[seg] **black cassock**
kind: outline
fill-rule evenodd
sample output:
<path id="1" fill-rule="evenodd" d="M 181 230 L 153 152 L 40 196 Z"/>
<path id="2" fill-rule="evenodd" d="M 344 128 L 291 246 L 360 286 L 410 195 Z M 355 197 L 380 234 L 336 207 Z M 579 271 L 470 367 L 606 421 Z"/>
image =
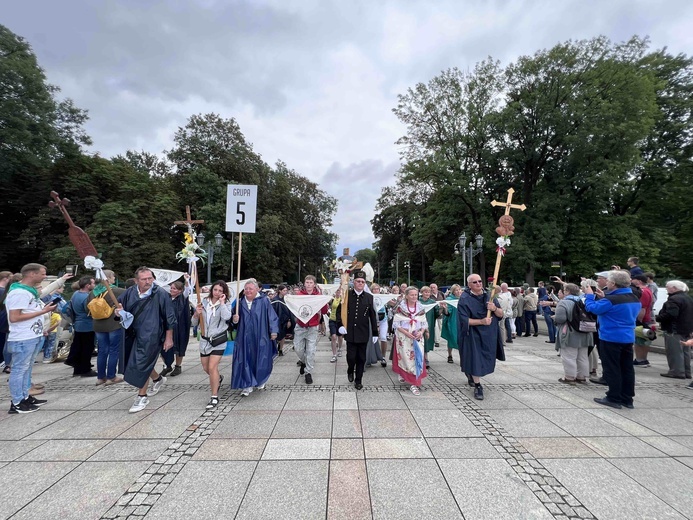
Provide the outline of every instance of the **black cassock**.
<path id="1" fill-rule="evenodd" d="M 280 341 L 284 339 L 287 334 L 292 330 L 295 325 L 295 317 L 289 310 L 282 298 L 278 296 L 273 300 L 271 302 L 272 306 L 278 318 L 279 330 L 276 341 Z M 291 324 L 287 326 L 290 321 Z"/>
<path id="2" fill-rule="evenodd" d="M 361 384 L 365 365 L 367 348 L 373 337 L 378 336 L 378 328 L 377 317 L 372 294 L 363 291 L 359 296 L 352 288 L 348 293 L 347 314 L 347 324 L 345 325 L 341 322 L 341 302 L 337 309 L 337 327 L 345 326 L 346 330 L 345 338 L 347 345 L 347 352 L 348 374 L 355 374 L 355 384 Z"/>
<path id="3" fill-rule="evenodd" d="M 157 361 L 167 330 L 176 328 L 176 320 L 170 296 L 167 292 L 153 284 L 151 294 L 144 298 L 139 297 L 137 286 L 132 286 L 119 298 L 124 310 L 133 315 L 135 319 L 129 328 L 125 330 L 125 339 L 123 352 L 125 381 L 137 388 L 142 388 L 147 381 Z"/>

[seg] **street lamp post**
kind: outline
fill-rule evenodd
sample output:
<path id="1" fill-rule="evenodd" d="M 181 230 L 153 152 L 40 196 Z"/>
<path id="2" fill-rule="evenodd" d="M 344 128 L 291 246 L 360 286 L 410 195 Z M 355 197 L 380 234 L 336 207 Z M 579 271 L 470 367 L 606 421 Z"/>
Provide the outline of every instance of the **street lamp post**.
<path id="1" fill-rule="evenodd" d="M 411 265 L 410 261 L 405 261 L 404 263 L 404 267 L 407 268 L 408 274 L 408 280 L 407 285 L 408 287 L 411 286 L 410 279 L 410 275 Z"/>
<path id="2" fill-rule="evenodd" d="M 469 264 L 470 274 L 473 270 L 473 258 L 477 255 L 482 252 L 483 240 L 483 235 L 477 234 L 475 238 L 476 246 L 477 246 L 475 249 L 473 244 L 470 244 L 468 249 L 469 259 Z"/>
<path id="3" fill-rule="evenodd" d="M 207 251 L 208 255 L 207 270 L 207 283 L 211 285 L 211 269 L 214 259 L 214 253 L 220 251 L 221 249 L 223 237 L 219 232 L 214 237 L 215 243 L 208 246 Z M 201 233 L 197 235 L 197 242 L 200 247 L 203 247 L 205 243 L 205 235 Z"/>
<path id="4" fill-rule="evenodd" d="M 301 256 L 299 253 L 298 260 L 298 283 L 301 283 L 301 273 L 302 267 L 305 267 L 305 261 L 302 262 L 301 257 Z"/>
<path id="5" fill-rule="evenodd" d="M 458 238 L 458 242 L 455 246 L 455 254 L 463 254 L 463 277 L 466 284 L 467 272 L 467 263 L 469 263 L 470 272 L 473 271 L 473 258 L 481 252 L 483 247 L 483 235 L 477 234 L 475 238 L 476 248 L 471 242 L 468 248 L 466 246 L 467 238 L 464 231 Z"/>

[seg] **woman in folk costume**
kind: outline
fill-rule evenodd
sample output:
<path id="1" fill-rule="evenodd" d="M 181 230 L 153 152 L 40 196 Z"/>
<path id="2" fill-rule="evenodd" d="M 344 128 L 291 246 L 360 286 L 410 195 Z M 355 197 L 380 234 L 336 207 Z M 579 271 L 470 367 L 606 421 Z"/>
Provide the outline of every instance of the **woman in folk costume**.
<path id="1" fill-rule="evenodd" d="M 418 289 L 414 287 L 408 287 L 405 292 L 405 296 L 396 309 L 393 319 L 393 328 L 395 336 L 393 343 L 393 371 L 398 374 L 400 383 L 407 383 L 411 385 L 410 389 L 415 396 L 420 394 L 419 388 L 422 381 L 427 375 L 424 359 L 424 336 L 428 331 L 429 326 L 426 317 L 423 305 L 418 301 Z"/>
<path id="2" fill-rule="evenodd" d="M 446 302 L 453 302 L 453 306 L 449 304 L 441 305 L 440 310 L 444 313 L 441 335 L 447 342 L 448 355 L 447 362 L 453 364 L 452 349 L 458 350 L 457 337 L 457 303 L 462 292 L 462 288 L 459 284 L 455 284 L 450 287 L 449 295 L 446 298 Z"/>
<path id="3" fill-rule="evenodd" d="M 436 306 L 426 312 L 426 318 L 428 325 L 428 332 L 425 339 L 425 359 L 426 369 L 430 368 L 427 352 L 433 351 L 436 342 L 435 333 L 435 324 L 440 312 L 440 307 Z M 431 289 L 427 286 L 423 286 L 421 289 L 421 294 L 419 301 L 424 305 L 434 304 L 437 300 L 431 297 Z"/>
<path id="4" fill-rule="evenodd" d="M 218 402 L 218 391 L 223 380 L 223 376 L 219 374 L 218 368 L 226 347 L 226 336 L 228 328 L 228 321 L 232 315 L 231 307 L 228 301 L 229 291 L 226 282 L 219 280 L 212 285 L 208 296 L 198 303 L 195 313 L 192 318 L 192 325 L 198 325 L 200 318 L 204 320 L 205 336 L 201 337 L 199 345 L 201 362 L 203 369 L 209 376 L 211 391 L 211 399 L 205 408 L 210 409 L 217 407 Z"/>

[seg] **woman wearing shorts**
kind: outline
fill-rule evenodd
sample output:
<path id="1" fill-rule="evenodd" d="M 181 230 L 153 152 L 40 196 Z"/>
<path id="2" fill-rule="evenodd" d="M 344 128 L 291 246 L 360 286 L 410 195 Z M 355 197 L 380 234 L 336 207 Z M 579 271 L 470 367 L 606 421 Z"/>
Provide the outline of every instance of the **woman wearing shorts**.
<path id="1" fill-rule="evenodd" d="M 218 367 L 226 348 L 226 340 L 214 347 L 210 340 L 228 331 L 228 321 L 232 315 L 231 307 L 228 302 L 229 294 L 228 287 L 222 279 L 213 283 L 208 297 L 203 299 L 198 305 L 192 319 L 192 325 L 198 325 L 201 316 L 203 320 L 205 335 L 201 337 L 199 346 L 202 367 L 209 376 L 211 391 L 211 399 L 205 408 L 210 409 L 217 407 L 218 402 L 218 392 L 224 377 L 219 374 Z"/>

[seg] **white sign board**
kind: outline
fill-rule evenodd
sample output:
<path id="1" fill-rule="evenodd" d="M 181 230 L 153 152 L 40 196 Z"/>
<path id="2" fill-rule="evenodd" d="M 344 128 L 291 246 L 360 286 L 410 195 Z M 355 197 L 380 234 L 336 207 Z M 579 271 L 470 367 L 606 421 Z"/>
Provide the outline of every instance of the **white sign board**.
<path id="1" fill-rule="evenodd" d="M 257 185 L 239 185 L 229 184 L 227 188 L 226 221 L 225 231 L 230 232 L 254 233 L 256 229 Z"/>

